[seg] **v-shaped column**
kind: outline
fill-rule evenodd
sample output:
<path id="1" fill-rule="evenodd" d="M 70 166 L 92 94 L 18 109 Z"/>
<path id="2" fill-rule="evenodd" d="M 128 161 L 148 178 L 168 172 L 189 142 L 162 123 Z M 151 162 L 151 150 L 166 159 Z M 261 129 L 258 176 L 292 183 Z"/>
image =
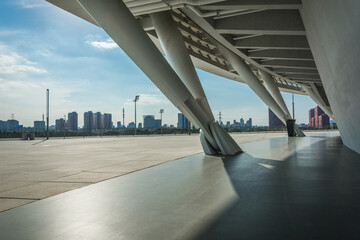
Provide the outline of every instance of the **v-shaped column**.
<path id="1" fill-rule="evenodd" d="M 265 86 L 272 96 L 277 103 L 282 109 L 286 115 L 286 119 L 282 120 L 285 124 L 288 119 L 292 119 L 289 111 L 282 96 L 278 87 L 277 87 L 275 82 L 272 76 L 268 73 L 264 71 L 259 69 L 258 73 L 260 77 L 263 81 Z M 305 135 L 300 128 L 296 125 L 295 126 L 295 131 L 297 135 L 297 136 L 304 137 Z"/>
<path id="2" fill-rule="evenodd" d="M 185 58 L 178 58 L 179 54 L 175 49 L 166 50 L 172 60 L 171 61 L 184 80 L 182 80 L 166 60 L 142 28 L 137 22 L 132 14 L 122 0 L 77 0 L 89 14 L 108 34 L 163 93 L 193 124 L 202 130 L 202 143 L 206 154 L 215 154 L 219 152 L 225 155 L 232 155 L 242 151 L 239 147 L 227 132 L 223 131 L 215 123 L 203 91 L 196 82 L 197 77 L 193 81 L 194 74 L 189 71 L 189 64 L 182 66 Z M 186 48 L 184 53 L 188 54 Z M 188 88 L 192 89 L 190 92 Z"/>
<path id="3" fill-rule="evenodd" d="M 276 101 L 274 98 L 267 90 L 261 82 L 255 75 L 251 70 L 249 66 L 247 65 L 243 59 L 228 49 L 214 39 L 212 39 L 213 44 L 216 46 L 223 55 L 230 63 L 232 66 L 240 76 L 248 85 L 261 100 L 268 106 L 281 121 L 287 124 L 287 120 L 291 119 L 290 115 L 285 112 Z M 301 130 L 295 127 L 296 132 L 302 133 Z"/>

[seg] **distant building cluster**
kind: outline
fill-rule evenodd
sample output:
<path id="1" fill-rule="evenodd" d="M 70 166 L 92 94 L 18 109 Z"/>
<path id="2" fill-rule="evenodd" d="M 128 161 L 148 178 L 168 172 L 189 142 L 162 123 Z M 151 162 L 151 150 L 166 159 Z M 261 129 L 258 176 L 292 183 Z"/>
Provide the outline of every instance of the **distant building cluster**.
<path id="1" fill-rule="evenodd" d="M 68 118 L 67 122 L 64 118 L 56 119 L 55 122 L 55 130 L 64 130 L 77 131 L 78 129 L 78 114 L 75 112 L 70 112 L 72 113 L 68 113 Z"/>
<path id="2" fill-rule="evenodd" d="M 106 113 L 88 111 L 84 113 L 84 123 L 82 130 L 90 133 L 99 130 L 109 130 L 114 128 L 112 120 L 112 114 Z M 142 129 L 149 129 L 170 128 L 187 129 L 191 128 L 194 129 L 194 127 L 182 112 L 177 114 L 177 126 L 171 125 L 163 124 L 162 119 L 156 119 L 154 115 L 143 115 L 143 123 L 138 123 L 137 128 Z M 73 111 L 63 117 L 55 120 L 55 125 L 49 126 L 49 130 L 64 131 L 77 131 L 82 128 L 78 124 L 79 120 L 77 112 Z M 19 125 L 19 121 L 12 119 L 5 121 L 0 121 L 0 131 L 19 130 L 25 129 L 35 131 L 44 131 L 46 128 L 46 123 L 44 120 L 40 121 L 34 121 L 33 127 L 23 127 L 23 125 Z M 235 119 L 231 125 L 230 120 L 224 124 L 221 121 L 219 124 L 224 127 L 231 128 L 241 128 L 245 129 L 252 128 L 252 118 L 250 118 L 245 122 L 242 117 L 238 123 Z M 119 120 L 116 124 L 117 129 L 123 128 L 134 129 L 135 127 L 135 122 L 130 122 L 126 125 Z"/>
<path id="3" fill-rule="evenodd" d="M 269 127 L 272 128 L 285 128 L 286 126 L 275 114 L 270 108 L 268 109 L 269 115 Z"/>
<path id="4" fill-rule="evenodd" d="M 330 126 L 330 119 L 328 115 L 324 113 L 324 111 L 318 106 L 314 108 L 309 110 L 309 127 L 322 128 L 326 128 Z"/>
<path id="5" fill-rule="evenodd" d="M 245 122 L 246 121 L 242 118 L 241 117 L 239 122 L 238 122 L 235 120 L 234 119 L 232 124 L 230 121 L 225 122 L 227 123 L 225 124 L 223 124 L 223 122 L 218 123 L 223 127 L 230 128 L 244 129 L 248 129 L 253 127 L 252 122 L 252 118 L 250 118 Z"/>
<path id="6" fill-rule="evenodd" d="M 153 115 L 144 115 L 143 118 L 143 127 L 147 129 L 154 129 L 161 128 L 162 124 L 162 123 L 161 119 L 155 119 L 155 116 Z"/>
<path id="7" fill-rule="evenodd" d="M 21 125 L 19 125 L 19 121 L 18 121 L 14 119 L 10 119 L 6 121 L 4 121 L 0 120 L 0 130 L 11 130 L 18 129 L 24 127 Z"/>
<path id="8" fill-rule="evenodd" d="M 105 113 L 103 114 L 100 112 L 93 113 L 92 111 L 89 111 L 84 113 L 84 131 L 86 131 L 90 132 L 94 130 L 108 129 L 112 129 L 113 124 L 112 121 L 112 115 L 109 113 Z"/>

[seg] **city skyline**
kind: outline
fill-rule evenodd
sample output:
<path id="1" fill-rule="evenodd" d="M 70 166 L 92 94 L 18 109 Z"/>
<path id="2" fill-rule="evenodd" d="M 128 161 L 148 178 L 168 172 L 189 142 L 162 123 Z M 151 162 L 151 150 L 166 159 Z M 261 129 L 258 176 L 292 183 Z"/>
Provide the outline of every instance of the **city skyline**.
<path id="1" fill-rule="evenodd" d="M 116 45 L 101 29 L 57 8 L 46 2 L 31 4 L 20 1 L 3 0 L 0 4 L 0 76 L 0 119 L 8 120 L 13 113 L 26 126 L 31 125 L 34 120 L 41 120 L 41 116 L 45 113 L 45 89 L 50 88 L 50 121 L 52 122 L 75 109 L 79 112 L 85 112 L 89 109 L 99 110 L 112 113 L 114 121 L 122 120 L 122 106 L 126 111 L 125 124 L 134 121 L 133 97 L 138 94 L 140 98 L 137 111 L 139 116 L 155 114 L 158 119 L 158 109 L 166 109 L 163 122 L 176 125 L 178 111 L 124 53 Z M 251 117 L 254 125 L 267 125 L 268 119 L 267 106 L 251 91 L 247 85 L 219 77 L 201 70 L 197 70 L 215 117 L 220 110 L 223 114 L 224 121 L 231 121 L 241 116 L 247 119 Z M 298 123 L 307 123 L 308 109 L 317 106 L 308 96 L 295 95 L 295 112 Z M 291 93 L 283 93 L 287 105 L 291 110 Z M 80 113 L 78 122 L 83 122 L 83 117 Z M 58 36 L 69 36 L 66 41 Z"/>
<path id="2" fill-rule="evenodd" d="M 56 126 L 56 123 L 58 120 L 63 121 L 64 128 L 67 128 L 72 130 L 84 128 L 86 125 L 85 120 L 85 116 L 81 122 L 79 116 L 83 116 L 89 113 L 93 114 L 93 117 L 91 129 L 104 129 L 117 128 L 120 122 L 123 127 L 124 123 L 122 120 L 114 119 L 112 117 L 113 113 L 104 113 L 92 111 L 87 111 L 82 115 L 75 111 L 73 111 L 59 118 L 49 122 L 49 126 Z M 183 114 L 178 112 L 177 115 L 177 122 L 173 123 L 174 124 L 156 119 L 158 114 L 150 114 L 142 115 L 137 117 L 137 124 L 139 124 L 146 128 L 147 124 L 145 124 L 145 118 L 151 118 L 150 121 L 154 121 L 150 128 L 155 128 L 152 126 L 173 125 L 179 127 L 179 122 L 184 122 L 180 128 L 184 128 L 184 124 L 187 125 L 188 121 Z M 271 127 L 272 123 L 274 126 L 279 124 L 278 128 L 284 125 L 279 123 L 280 121 L 272 111 L 268 108 L 268 123 L 263 125 L 255 124 L 252 123 L 253 119 L 251 116 L 247 121 L 251 121 L 251 126 L 267 126 Z M 224 127 L 228 127 L 234 124 L 246 125 L 243 117 L 238 118 L 230 120 L 223 117 L 221 121 Z M 310 112 L 313 112 L 317 109 L 319 109 L 319 115 L 325 115 L 329 118 L 328 120 L 330 123 L 330 118 L 323 112 L 319 106 L 309 109 L 308 112 L 309 121 L 304 123 L 299 122 L 296 124 L 304 124 L 313 127 L 318 124 L 310 123 L 310 119 L 315 117 L 314 112 L 310 117 Z M 23 124 L 21 119 L 17 119 L 13 113 L 10 119 L 0 119 L 1 122 L 5 122 L 10 120 L 14 120 L 19 122 L 19 124 L 25 128 L 31 127 L 38 128 L 34 126 L 45 120 L 33 120 L 31 125 L 27 125 Z M 128 126 L 128 124 L 134 123 L 134 118 L 126 122 L 125 120 L 125 126 Z M 216 122 L 219 122 L 219 114 L 214 113 L 215 118 Z M 106 127 L 100 124 L 104 125 L 104 118 L 110 118 L 105 122 L 107 122 Z M 236 121 L 240 118 L 240 122 Z M 223 116 L 222 112 L 220 116 Z M 138 119 L 144 119 L 142 121 Z M 161 122 L 161 125 L 158 123 Z"/>

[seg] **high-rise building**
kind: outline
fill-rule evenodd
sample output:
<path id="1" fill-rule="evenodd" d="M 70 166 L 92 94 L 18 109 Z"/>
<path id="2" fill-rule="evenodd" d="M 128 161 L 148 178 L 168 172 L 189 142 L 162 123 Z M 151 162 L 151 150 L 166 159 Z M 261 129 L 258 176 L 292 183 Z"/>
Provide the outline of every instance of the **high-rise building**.
<path id="1" fill-rule="evenodd" d="M 19 121 L 18 121 L 14 119 L 11 119 L 7 120 L 6 130 L 7 128 L 7 130 L 11 130 L 15 129 L 18 125 L 19 127 Z"/>
<path id="2" fill-rule="evenodd" d="M 55 124 L 55 129 L 58 130 L 65 130 L 65 120 L 62 118 L 58 119 L 56 119 Z"/>
<path id="3" fill-rule="evenodd" d="M 72 113 L 68 113 L 68 122 L 69 130 L 73 131 L 77 131 L 78 129 L 78 114 L 75 112 L 70 112 Z"/>
<path id="4" fill-rule="evenodd" d="M 326 128 L 330 126 L 330 119 L 328 115 L 324 113 L 324 111 L 318 106 L 313 109 L 310 109 L 309 112 L 309 125 L 310 127 L 321 128 Z"/>
<path id="5" fill-rule="evenodd" d="M 243 118 L 241 118 L 240 121 L 240 125 L 241 127 L 245 126 L 245 123 Z"/>
<path id="6" fill-rule="evenodd" d="M 315 115 L 315 109 L 313 108 L 314 109 L 310 109 L 309 112 L 309 127 L 315 127 L 315 117 L 314 119 Z"/>
<path id="7" fill-rule="evenodd" d="M 153 115 L 144 115 L 143 118 L 144 128 L 148 129 L 152 129 L 155 128 L 155 116 Z"/>
<path id="8" fill-rule="evenodd" d="M 7 122 L 5 121 L 0 120 L 0 130 L 6 130 L 7 124 Z"/>
<path id="9" fill-rule="evenodd" d="M 135 128 L 135 123 L 134 122 L 130 122 L 127 127 L 127 128 L 131 128 L 129 129 Z"/>
<path id="10" fill-rule="evenodd" d="M 102 112 L 97 112 L 93 115 L 95 115 L 94 118 L 94 129 L 102 129 L 104 128 L 103 123 L 103 117 L 101 113 Z"/>
<path id="11" fill-rule="evenodd" d="M 252 118 L 249 118 L 246 122 L 245 126 L 251 128 L 252 128 Z"/>
<path id="12" fill-rule="evenodd" d="M 281 128 L 286 127 L 284 123 L 273 113 L 273 112 L 270 108 L 268 109 L 269 115 L 269 127 L 272 128 Z"/>
<path id="13" fill-rule="evenodd" d="M 162 123 L 161 119 L 155 119 L 155 128 L 161 128 Z"/>
<path id="14" fill-rule="evenodd" d="M 117 124 L 117 128 L 121 128 L 122 126 L 121 121 L 118 121 Z"/>
<path id="15" fill-rule="evenodd" d="M 34 121 L 34 129 L 36 130 L 40 130 L 38 131 L 43 130 L 45 129 L 45 121 Z"/>
<path id="16" fill-rule="evenodd" d="M 94 115 L 92 111 L 89 111 L 84 113 L 84 130 L 90 132 L 94 129 Z"/>
<path id="17" fill-rule="evenodd" d="M 178 114 L 178 119 L 177 128 L 184 129 L 188 129 L 189 127 L 189 120 L 183 115 L 185 114 L 179 113 Z"/>
<path id="18" fill-rule="evenodd" d="M 112 115 L 109 113 L 104 113 L 102 120 L 103 118 L 103 129 L 112 129 Z"/>

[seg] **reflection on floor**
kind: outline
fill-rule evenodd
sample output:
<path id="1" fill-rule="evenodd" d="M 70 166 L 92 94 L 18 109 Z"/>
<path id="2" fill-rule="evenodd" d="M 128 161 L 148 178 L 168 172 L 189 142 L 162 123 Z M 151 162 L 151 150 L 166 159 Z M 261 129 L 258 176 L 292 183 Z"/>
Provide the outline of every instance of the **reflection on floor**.
<path id="1" fill-rule="evenodd" d="M 247 152 L 238 156 L 225 158 L 205 156 L 201 154 L 181 159 L 65 193 L 4 212 L 0 214 L 0 239 L 186 239 L 355 239 L 360 233 L 360 206 L 359 202 L 360 192 L 360 156 L 342 145 L 339 136 L 314 136 L 302 138 L 278 138 L 240 145 Z"/>

